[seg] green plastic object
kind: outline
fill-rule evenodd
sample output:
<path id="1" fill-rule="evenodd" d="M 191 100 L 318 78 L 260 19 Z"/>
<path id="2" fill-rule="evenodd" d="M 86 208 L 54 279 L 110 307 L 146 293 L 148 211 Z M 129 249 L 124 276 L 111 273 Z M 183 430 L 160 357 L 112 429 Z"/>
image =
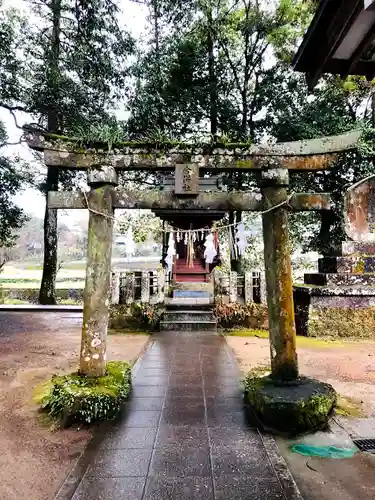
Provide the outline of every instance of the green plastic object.
<path id="1" fill-rule="evenodd" d="M 291 450 L 295 453 L 310 457 L 318 457 L 336 459 L 340 459 L 351 458 L 359 451 L 355 448 L 351 449 L 344 448 L 340 448 L 333 446 L 322 446 L 320 447 L 311 445 L 303 444 L 296 444 L 291 446 Z"/>

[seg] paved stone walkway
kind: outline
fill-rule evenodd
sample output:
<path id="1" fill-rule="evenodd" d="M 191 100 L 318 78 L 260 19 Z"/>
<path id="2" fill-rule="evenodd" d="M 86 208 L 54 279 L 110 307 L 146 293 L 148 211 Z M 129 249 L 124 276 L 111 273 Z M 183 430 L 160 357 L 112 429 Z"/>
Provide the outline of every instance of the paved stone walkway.
<path id="1" fill-rule="evenodd" d="M 153 343 L 138 362 L 134 380 L 132 396 L 121 419 L 109 428 L 94 454 L 89 452 L 88 464 L 82 480 L 74 494 L 73 500 L 278 500 L 301 498 L 296 491 L 283 461 L 277 454 L 274 447 L 254 429 L 246 425 L 237 364 L 223 338 L 211 332 L 165 332 L 153 337 Z M 76 479 L 73 473 L 57 499 L 68 498 L 64 493 Z"/>

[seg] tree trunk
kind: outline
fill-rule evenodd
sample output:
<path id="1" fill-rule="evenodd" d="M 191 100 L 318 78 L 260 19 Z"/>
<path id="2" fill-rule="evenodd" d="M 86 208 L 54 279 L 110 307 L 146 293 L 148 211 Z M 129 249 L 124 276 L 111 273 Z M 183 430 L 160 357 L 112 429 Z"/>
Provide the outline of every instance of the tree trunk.
<path id="1" fill-rule="evenodd" d="M 233 248 L 231 246 L 230 249 L 230 265 L 231 271 L 237 272 L 237 262 L 236 257 L 233 252 Z M 235 235 L 234 226 L 230 226 L 229 229 L 233 245 L 235 245 Z M 229 216 L 229 225 L 233 225 L 235 221 L 235 213 L 230 211 Z"/>
<path id="2" fill-rule="evenodd" d="M 337 237 L 337 232 L 335 237 L 335 233 L 334 228 L 341 222 L 337 220 L 338 216 L 334 211 L 323 211 L 320 213 L 321 219 L 321 223 L 318 238 L 317 251 L 324 256 L 333 256 L 341 254 L 341 247 L 340 242 Z"/>
<path id="3" fill-rule="evenodd" d="M 160 43 L 160 36 L 159 21 L 160 15 L 159 0 L 152 0 L 154 23 L 155 52 L 156 58 L 156 71 L 158 98 L 157 115 L 158 113 L 157 125 L 161 130 L 165 130 L 165 122 L 164 117 L 163 106 L 161 100 L 163 83 L 162 78 L 160 60 L 161 62 Z"/>
<path id="4" fill-rule="evenodd" d="M 59 171 L 56 167 L 48 167 L 45 186 L 46 198 L 46 205 L 44 221 L 44 251 L 43 272 L 39 297 L 39 303 L 46 305 L 52 305 L 56 304 L 56 294 L 57 256 L 57 209 L 48 209 L 48 191 L 58 191 Z M 48 131 L 56 133 L 59 129 L 58 120 L 58 109 L 59 79 L 57 78 L 59 70 L 60 43 L 61 1 L 62 0 L 51 0 L 50 8 L 52 13 L 52 27 L 51 44 L 46 48 L 45 55 L 47 67 L 47 85 L 50 91 L 51 98 L 47 115 L 47 125 Z"/>
<path id="5" fill-rule="evenodd" d="M 236 272 L 240 275 L 244 275 L 243 262 L 243 256 L 239 255 L 237 255 L 237 257 L 232 266 L 232 270 Z M 238 224 L 243 221 L 242 220 L 242 211 L 237 211 L 235 215 L 236 224 Z M 234 235 L 236 233 L 235 229 L 234 231 Z"/>
<path id="6" fill-rule="evenodd" d="M 46 186 L 47 191 L 46 198 L 46 204 L 44 222 L 44 253 L 43 272 L 39 297 L 40 304 L 47 305 L 56 305 L 56 291 L 57 259 L 57 209 L 49 209 L 47 203 L 48 191 L 54 191 L 58 189 L 58 170 L 54 167 L 48 167 Z"/>
<path id="7" fill-rule="evenodd" d="M 212 136 L 216 136 L 218 132 L 218 112 L 217 107 L 218 103 L 217 80 L 217 76 L 215 70 L 214 40 L 213 20 L 211 6 L 207 13 L 207 20 L 208 24 L 207 37 L 208 64 L 209 76 L 210 107 L 210 131 Z"/>

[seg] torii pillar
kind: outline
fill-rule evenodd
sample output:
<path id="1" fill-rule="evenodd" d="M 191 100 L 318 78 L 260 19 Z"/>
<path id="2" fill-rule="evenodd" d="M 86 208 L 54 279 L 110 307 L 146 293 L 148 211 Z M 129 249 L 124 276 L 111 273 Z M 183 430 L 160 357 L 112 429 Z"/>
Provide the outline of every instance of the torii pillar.
<path id="1" fill-rule="evenodd" d="M 117 184 L 117 173 L 113 167 L 103 166 L 98 169 L 93 168 L 88 170 L 87 181 L 91 189 L 86 198 L 89 211 L 88 246 L 84 300 L 80 363 L 79 371 L 81 375 L 93 377 L 105 376 L 106 370 L 106 348 L 109 308 L 110 294 L 111 261 L 114 215 L 112 191 Z"/>
<path id="2" fill-rule="evenodd" d="M 264 211 L 262 216 L 263 226 L 264 253 L 270 340 L 272 378 L 279 380 L 292 380 L 298 378 L 298 365 L 296 347 L 296 332 L 294 316 L 294 309 L 290 247 L 288 225 L 288 199 L 289 171 L 285 168 L 272 168 L 261 172 L 261 185 L 264 207 Z"/>

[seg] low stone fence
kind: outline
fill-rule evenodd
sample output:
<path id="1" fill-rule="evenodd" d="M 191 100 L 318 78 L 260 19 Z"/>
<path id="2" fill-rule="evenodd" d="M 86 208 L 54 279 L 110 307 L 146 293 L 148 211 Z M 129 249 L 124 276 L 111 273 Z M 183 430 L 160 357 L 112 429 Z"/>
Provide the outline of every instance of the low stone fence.
<path id="1" fill-rule="evenodd" d="M 216 300 L 219 300 L 224 303 L 236 303 L 236 302 L 244 304 L 251 302 L 260 303 L 266 303 L 266 285 L 264 271 L 247 271 L 244 275 L 240 275 L 235 272 L 226 273 L 216 270 L 213 272 L 214 290 Z"/>
<path id="2" fill-rule="evenodd" d="M 112 285 L 111 300 L 112 304 L 130 304 L 134 302 L 149 303 L 163 303 L 167 291 L 169 287 L 168 276 L 165 270 L 146 270 L 135 270 L 112 273 Z"/>
<path id="3" fill-rule="evenodd" d="M 147 303 L 155 304 L 164 302 L 165 297 L 169 295 L 170 287 L 169 274 L 164 270 L 146 270 L 136 270 L 117 272 L 112 272 L 112 285 L 111 300 L 112 304 L 130 304 L 134 302 Z M 245 304 L 250 302 L 259 303 L 266 303 L 266 286 L 264 272 L 255 270 L 247 272 L 243 275 L 239 275 L 235 272 L 225 273 L 215 270 L 211 275 L 211 279 L 214 285 L 214 293 L 216 301 L 223 303 L 236 303 Z"/>

